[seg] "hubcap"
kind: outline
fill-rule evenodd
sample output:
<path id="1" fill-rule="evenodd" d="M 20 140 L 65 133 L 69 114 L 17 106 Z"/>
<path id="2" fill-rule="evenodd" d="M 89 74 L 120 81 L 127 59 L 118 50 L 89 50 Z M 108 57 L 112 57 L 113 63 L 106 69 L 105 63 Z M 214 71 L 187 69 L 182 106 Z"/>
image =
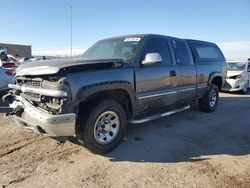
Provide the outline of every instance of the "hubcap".
<path id="1" fill-rule="evenodd" d="M 97 119 L 94 126 L 94 136 L 97 142 L 101 144 L 107 144 L 113 141 L 116 137 L 119 131 L 120 125 L 120 121 L 119 117 L 115 112 L 111 111 L 107 111 L 103 113 L 97 118 Z"/>
<path id="2" fill-rule="evenodd" d="M 217 94 L 215 90 L 212 90 L 210 94 L 209 101 L 211 107 L 214 107 L 217 101 Z"/>

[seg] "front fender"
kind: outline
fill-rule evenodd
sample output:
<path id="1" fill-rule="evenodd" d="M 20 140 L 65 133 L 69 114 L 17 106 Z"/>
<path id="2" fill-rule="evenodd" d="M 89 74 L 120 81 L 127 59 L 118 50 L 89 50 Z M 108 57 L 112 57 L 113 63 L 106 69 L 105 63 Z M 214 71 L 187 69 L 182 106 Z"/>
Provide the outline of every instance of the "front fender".
<path id="1" fill-rule="evenodd" d="M 120 81 L 116 81 L 118 82 L 107 82 L 96 84 L 84 86 L 80 88 L 76 95 L 76 96 L 75 100 L 77 104 L 75 105 L 79 105 L 79 103 L 84 101 L 91 95 L 99 92 L 111 90 L 117 90 L 117 89 L 125 91 L 128 94 L 133 108 L 133 104 L 135 104 L 136 98 L 136 96 L 132 85 L 128 82 Z"/>

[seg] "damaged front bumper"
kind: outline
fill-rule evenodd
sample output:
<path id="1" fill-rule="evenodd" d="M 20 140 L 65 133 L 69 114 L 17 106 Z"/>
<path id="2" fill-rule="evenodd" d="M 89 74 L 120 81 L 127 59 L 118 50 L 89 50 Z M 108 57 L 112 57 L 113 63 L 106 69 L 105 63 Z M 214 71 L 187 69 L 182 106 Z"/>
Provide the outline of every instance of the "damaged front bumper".
<path id="1" fill-rule="evenodd" d="M 36 107 L 26 100 L 20 96 L 13 96 L 9 94 L 9 95 L 5 96 L 5 100 L 9 101 L 10 107 L 14 109 L 14 111 L 8 114 L 9 117 L 14 119 L 15 123 L 19 126 L 35 131 L 36 133 L 46 135 L 51 137 L 70 136 L 74 136 L 75 134 L 76 114 L 74 113 L 63 114 L 53 115 L 48 113 L 43 110 Z"/>
<path id="2" fill-rule="evenodd" d="M 229 92 L 239 91 L 243 89 L 247 84 L 247 80 L 245 78 L 233 79 L 228 78 L 227 80 L 226 78 L 226 83 L 223 89 L 225 91 L 231 91 Z"/>

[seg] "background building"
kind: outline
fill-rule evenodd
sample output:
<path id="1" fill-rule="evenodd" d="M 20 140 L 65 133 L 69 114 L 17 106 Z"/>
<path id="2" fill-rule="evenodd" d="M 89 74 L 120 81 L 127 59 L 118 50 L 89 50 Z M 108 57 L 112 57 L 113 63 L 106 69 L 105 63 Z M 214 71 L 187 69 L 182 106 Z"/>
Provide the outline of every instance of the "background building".
<path id="1" fill-rule="evenodd" d="M 12 44 L 8 44 L 0 43 L 0 49 L 5 50 L 7 50 L 7 53 L 12 55 L 16 57 L 31 57 L 31 45 L 22 45 Z"/>

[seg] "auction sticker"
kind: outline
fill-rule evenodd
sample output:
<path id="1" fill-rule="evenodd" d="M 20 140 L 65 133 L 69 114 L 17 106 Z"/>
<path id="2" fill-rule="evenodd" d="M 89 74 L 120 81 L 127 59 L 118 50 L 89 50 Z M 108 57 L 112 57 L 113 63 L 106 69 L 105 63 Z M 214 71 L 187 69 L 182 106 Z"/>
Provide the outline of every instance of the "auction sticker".
<path id="1" fill-rule="evenodd" d="M 125 37 L 124 42 L 138 42 L 142 39 L 138 37 L 132 37 L 130 38 L 126 38 Z"/>

